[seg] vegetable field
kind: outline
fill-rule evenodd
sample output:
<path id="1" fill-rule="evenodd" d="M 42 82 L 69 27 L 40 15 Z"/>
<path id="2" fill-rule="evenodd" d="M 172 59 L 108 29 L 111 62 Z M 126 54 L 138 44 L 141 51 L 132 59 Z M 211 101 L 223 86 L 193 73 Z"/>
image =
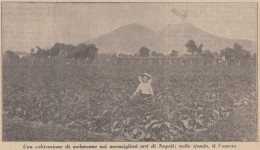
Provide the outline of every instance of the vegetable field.
<path id="1" fill-rule="evenodd" d="M 31 64 L 9 63 L 3 62 L 3 80 L 3 141 L 19 140 L 24 141 L 28 140 L 53 141 L 58 140 L 47 134 L 38 139 L 29 137 L 35 135 L 35 129 L 30 132 L 18 132 L 18 130 L 22 130 L 20 126 L 26 126 L 27 130 L 31 130 L 28 124 L 33 124 L 45 126 L 54 126 L 65 130 L 69 130 L 77 132 L 115 137 L 114 142 L 119 140 L 126 141 L 238 141 L 257 141 L 257 107 L 258 103 L 257 98 L 257 90 L 256 67 L 220 66 L 154 66 L 126 65 L 82 66 L 75 64 L 65 64 L 43 63 Z M 152 85 L 156 96 L 146 98 L 139 96 L 133 99 L 129 99 L 135 90 L 138 84 L 137 75 L 142 72 L 147 72 L 155 78 Z M 99 138 L 91 136 L 87 138 L 82 135 L 74 139 L 68 135 L 64 136 L 60 135 L 59 141 L 97 141 Z M 15 120 L 19 120 L 20 125 L 14 125 Z M 10 127 L 16 132 L 9 134 Z M 68 132 L 68 134 L 73 134 L 73 132 Z"/>

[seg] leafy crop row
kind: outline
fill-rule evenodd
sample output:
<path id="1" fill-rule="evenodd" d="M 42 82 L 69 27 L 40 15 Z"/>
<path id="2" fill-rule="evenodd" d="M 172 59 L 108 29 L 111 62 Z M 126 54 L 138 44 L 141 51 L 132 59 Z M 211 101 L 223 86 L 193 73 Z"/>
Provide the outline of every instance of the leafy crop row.
<path id="1" fill-rule="evenodd" d="M 3 64 L 3 111 L 4 117 L 11 118 L 18 117 L 31 122 L 39 122 L 60 125 L 64 127 L 84 131 L 90 131 L 108 134 L 133 141 L 189 141 L 193 140 L 205 141 L 209 140 L 222 141 L 255 141 L 257 128 L 257 108 L 256 75 L 254 68 L 236 68 L 185 67 L 151 67 L 147 66 L 144 68 L 136 66 L 84 66 L 57 64 L 37 64 L 39 65 Z M 144 71 L 148 72 L 156 78 L 152 84 L 155 92 L 155 97 L 142 97 L 140 95 L 133 99 L 128 99 L 138 85 L 137 74 Z M 223 128 L 233 128 L 232 132 L 225 133 Z"/>

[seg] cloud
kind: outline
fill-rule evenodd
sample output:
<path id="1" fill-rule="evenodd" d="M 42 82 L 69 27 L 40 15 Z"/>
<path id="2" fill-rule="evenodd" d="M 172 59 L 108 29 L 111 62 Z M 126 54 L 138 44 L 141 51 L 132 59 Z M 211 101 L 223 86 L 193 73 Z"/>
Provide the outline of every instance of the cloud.
<path id="1" fill-rule="evenodd" d="M 181 12 L 174 8 L 170 11 L 174 14 L 172 15 L 174 15 L 178 17 L 182 18 L 182 21 L 185 22 L 188 16 L 188 15 L 187 11 L 185 11 Z"/>

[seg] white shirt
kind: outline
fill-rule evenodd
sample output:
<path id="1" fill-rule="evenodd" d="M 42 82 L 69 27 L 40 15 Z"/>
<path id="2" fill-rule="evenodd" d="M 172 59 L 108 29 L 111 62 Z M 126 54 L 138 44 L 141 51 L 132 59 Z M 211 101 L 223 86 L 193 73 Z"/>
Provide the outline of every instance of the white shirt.
<path id="1" fill-rule="evenodd" d="M 134 94 L 135 95 L 139 92 L 141 92 L 143 94 L 149 94 L 154 95 L 153 89 L 152 88 L 151 83 L 143 83 L 143 82 L 139 84 Z"/>

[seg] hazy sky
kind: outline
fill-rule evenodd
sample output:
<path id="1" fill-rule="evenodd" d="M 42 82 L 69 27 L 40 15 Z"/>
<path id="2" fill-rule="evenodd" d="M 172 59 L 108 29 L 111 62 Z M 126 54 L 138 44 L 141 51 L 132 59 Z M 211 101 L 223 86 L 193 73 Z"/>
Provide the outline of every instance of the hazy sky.
<path id="1" fill-rule="evenodd" d="M 160 29 L 168 24 L 173 24 L 185 22 L 191 23 L 205 31 L 218 36 L 227 38 L 246 39 L 257 41 L 257 3 L 16 3 L 4 2 L 2 5 L 2 38 L 3 50 L 28 51 L 38 45 L 43 48 L 49 48 L 53 46 L 55 42 L 60 42 L 68 44 L 78 44 L 92 38 L 111 31 L 125 24 L 135 23 L 143 25 L 155 30 Z"/>

